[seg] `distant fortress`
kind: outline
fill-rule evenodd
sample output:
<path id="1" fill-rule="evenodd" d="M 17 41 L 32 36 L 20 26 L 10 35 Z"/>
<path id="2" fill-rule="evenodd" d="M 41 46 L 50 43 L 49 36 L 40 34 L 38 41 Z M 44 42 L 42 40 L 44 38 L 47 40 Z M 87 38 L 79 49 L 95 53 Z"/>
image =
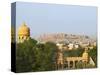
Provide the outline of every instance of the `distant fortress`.
<path id="1" fill-rule="evenodd" d="M 91 44 L 95 42 L 96 42 L 96 40 L 89 37 L 90 36 L 82 35 L 76 35 L 63 33 L 57 33 L 53 34 L 45 34 L 41 35 L 36 39 L 39 40 L 41 42 L 49 42 L 47 41 L 58 43 L 58 42 L 61 43 L 67 43 L 80 44 Z"/>

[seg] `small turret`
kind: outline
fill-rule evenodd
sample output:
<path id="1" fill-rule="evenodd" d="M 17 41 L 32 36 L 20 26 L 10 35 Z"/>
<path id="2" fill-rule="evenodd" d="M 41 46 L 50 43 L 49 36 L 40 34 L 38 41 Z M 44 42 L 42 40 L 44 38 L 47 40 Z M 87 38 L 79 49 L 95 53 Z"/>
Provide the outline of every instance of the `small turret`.
<path id="1" fill-rule="evenodd" d="M 88 63 L 89 59 L 88 48 L 87 46 L 84 51 L 82 56 L 83 60 L 83 62 L 84 62 Z"/>

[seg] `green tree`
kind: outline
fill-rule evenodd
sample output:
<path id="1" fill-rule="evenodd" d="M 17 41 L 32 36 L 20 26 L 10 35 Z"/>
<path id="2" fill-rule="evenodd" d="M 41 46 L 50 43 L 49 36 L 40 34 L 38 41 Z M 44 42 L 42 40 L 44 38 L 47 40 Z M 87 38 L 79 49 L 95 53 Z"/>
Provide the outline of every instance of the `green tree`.
<path id="1" fill-rule="evenodd" d="M 34 46 L 35 50 L 34 51 L 36 60 L 35 63 L 34 65 L 33 63 L 33 70 L 36 71 L 45 71 L 54 70 L 54 64 L 56 56 L 56 52 L 57 48 L 55 44 L 50 42 L 48 42 L 44 44 L 37 44 L 35 48 Z"/>
<path id="2" fill-rule="evenodd" d="M 19 72 L 25 72 L 32 71 L 32 65 L 34 61 L 34 52 L 33 47 L 36 45 L 37 41 L 33 39 L 29 39 L 29 40 L 22 43 L 18 43 L 16 49 L 16 71 Z"/>
<path id="3" fill-rule="evenodd" d="M 92 58 L 95 63 L 97 68 L 97 46 L 94 46 L 93 49 L 92 48 L 89 52 L 89 56 L 92 57 Z"/>
<path id="4" fill-rule="evenodd" d="M 46 62 L 47 66 L 47 70 L 54 70 L 56 68 L 54 67 L 55 63 L 53 62 L 56 62 L 56 57 L 58 48 L 57 48 L 56 44 L 55 44 L 51 42 L 47 42 L 45 45 L 45 52 L 46 56 L 45 57 L 47 58 L 44 58 L 48 60 L 46 61 L 47 63 Z"/>
<path id="5" fill-rule="evenodd" d="M 22 72 L 37 71 L 47 71 L 56 69 L 54 67 L 55 64 L 53 63 L 56 61 L 55 57 L 56 59 L 56 54 L 57 48 L 56 44 L 49 42 L 43 44 L 39 43 L 37 43 L 37 41 L 33 39 L 28 39 L 30 40 L 27 40 L 22 43 L 18 43 L 16 49 L 16 71 L 18 72 Z"/>

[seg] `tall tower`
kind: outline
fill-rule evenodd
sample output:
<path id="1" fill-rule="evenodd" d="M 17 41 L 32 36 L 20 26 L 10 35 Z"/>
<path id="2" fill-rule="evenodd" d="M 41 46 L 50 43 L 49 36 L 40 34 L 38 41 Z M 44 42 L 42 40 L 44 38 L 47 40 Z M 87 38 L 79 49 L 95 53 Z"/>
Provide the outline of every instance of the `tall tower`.
<path id="1" fill-rule="evenodd" d="M 24 42 L 24 41 L 29 39 L 30 37 L 30 28 L 28 27 L 27 26 L 24 22 L 19 28 L 18 31 L 18 43 L 20 43 Z"/>

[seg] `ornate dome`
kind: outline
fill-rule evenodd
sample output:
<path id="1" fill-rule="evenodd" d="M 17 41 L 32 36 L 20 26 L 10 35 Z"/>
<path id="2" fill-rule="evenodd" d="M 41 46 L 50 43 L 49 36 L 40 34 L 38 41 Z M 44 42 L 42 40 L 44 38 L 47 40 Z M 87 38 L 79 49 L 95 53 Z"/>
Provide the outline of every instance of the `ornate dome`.
<path id="1" fill-rule="evenodd" d="M 19 37 L 21 35 L 26 36 L 30 36 L 30 29 L 31 28 L 27 27 L 28 26 L 24 23 L 19 27 L 18 32 Z"/>

